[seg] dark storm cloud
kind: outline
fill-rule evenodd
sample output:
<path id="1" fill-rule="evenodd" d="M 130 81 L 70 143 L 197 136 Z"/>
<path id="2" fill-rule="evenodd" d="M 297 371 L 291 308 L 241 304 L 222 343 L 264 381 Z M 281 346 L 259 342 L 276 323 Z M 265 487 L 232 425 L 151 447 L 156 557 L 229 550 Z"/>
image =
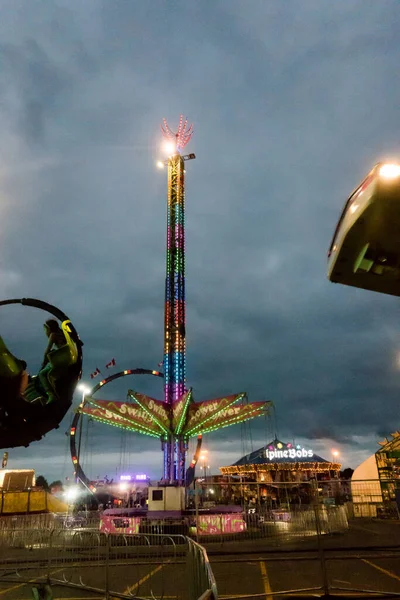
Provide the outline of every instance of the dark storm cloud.
<path id="1" fill-rule="evenodd" d="M 17 106 L 8 106 L 9 110 L 8 115 L 15 118 L 19 131 L 28 143 L 41 141 L 45 133 L 45 121 L 47 116 L 51 116 L 56 102 L 67 82 L 63 82 L 57 67 L 39 44 L 33 40 L 29 40 L 19 47 L 8 44 L 0 45 L 0 58 L 3 69 L 2 94 L 3 98 L 8 95 L 17 100 Z"/>
<path id="2" fill-rule="evenodd" d="M 156 367 L 162 357 L 166 178 L 153 167 L 160 154 L 159 121 L 166 115 L 173 128 L 180 113 L 186 111 L 196 130 L 190 149 L 198 158 L 187 166 L 187 300 L 188 381 L 199 400 L 247 389 L 251 400 L 274 399 L 277 417 L 252 423 L 253 446 L 259 447 L 276 434 L 310 444 L 324 456 L 332 445 L 340 445 L 344 460 L 353 465 L 375 449 L 376 441 L 395 427 L 400 383 L 396 356 L 400 347 L 399 312 L 397 299 L 331 285 L 326 279 L 326 252 L 345 198 L 378 158 L 398 154 L 399 49 L 397 42 L 399 19 L 397 2 L 358 1 L 286 3 L 252 0 L 251 10 L 241 2 L 164 3 L 61 1 L 45 4 L 3 0 L 1 4 L 0 44 L 0 189 L 1 193 L 0 296 L 6 297 L 26 295 L 42 297 L 69 312 L 85 343 L 85 376 L 115 355 L 119 366 Z M 42 314 L 9 308 L 1 314 L 1 333 L 28 359 L 32 370 L 40 364 Z M 207 438 L 216 464 L 233 462 L 249 443 L 249 429 L 226 429 Z M 51 471 L 44 458 L 54 451 L 59 469 L 65 452 L 63 435 L 54 431 L 45 441 L 32 447 L 38 468 Z M 159 460 L 157 442 L 146 440 L 152 472 L 157 476 Z M 119 436 L 109 435 L 109 462 L 121 460 Z M 142 441 L 132 439 L 132 463 L 140 469 Z M 104 442 L 98 430 L 92 437 L 92 464 Z M 162 396 L 158 382 L 135 382 L 136 386 Z M 123 384 L 107 393 L 126 395 Z M 24 461 L 23 450 L 13 452 L 14 460 Z"/>

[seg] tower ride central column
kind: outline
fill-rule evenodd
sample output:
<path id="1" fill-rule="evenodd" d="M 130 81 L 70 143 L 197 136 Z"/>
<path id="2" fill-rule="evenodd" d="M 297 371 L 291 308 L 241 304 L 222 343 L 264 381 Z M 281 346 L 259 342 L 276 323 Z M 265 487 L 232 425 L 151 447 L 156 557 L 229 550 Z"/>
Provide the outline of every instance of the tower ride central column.
<path id="1" fill-rule="evenodd" d="M 185 309 L 185 225 L 184 221 L 185 211 L 184 184 L 184 160 L 177 150 L 173 155 L 168 158 L 168 193 L 167 216 L 167 242 L 164 339 L 164 355 L 165 401 L 172 409 L 172 404 L 180 399 L 185 392 L 186 372 Z M 180 443 L 170 437 L 164 447 L 164 478 L 169 481 L 179 480 L 179 452 Z"/>

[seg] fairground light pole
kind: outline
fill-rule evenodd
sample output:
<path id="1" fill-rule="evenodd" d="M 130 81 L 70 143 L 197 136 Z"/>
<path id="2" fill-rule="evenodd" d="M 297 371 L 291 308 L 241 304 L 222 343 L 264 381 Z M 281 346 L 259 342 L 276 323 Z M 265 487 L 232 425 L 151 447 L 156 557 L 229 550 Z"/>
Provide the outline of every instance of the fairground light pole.
<path id="1" fill-rule="evenodd" d="M 172 132 L 164 118 L 161 128 L 166 141 L 166 148 L 168 152 L 168 160 L 159 165 L 166 164 L 168 169 L 167 226 L 166 273 L 165 297 L 164 346 L 164 395 L 165 403 L 171 407 L 180 400 L 185 392 L 186 376 L 186 331 L 185 288 L 185 172 L 184 165 L 185 161 L 195 159 L 195 154 L 181 154 L 193 135 L 193 126 L 188 126 L 188 122 L 181 115 L 177 132 Z M 168 439 L 164 443 L 164 479 L 168 481 L 184 481 L 185 475 L 185 457 L 187 448 L 185 442 L 181 437 L 177 439 L 169 433 Z"/>

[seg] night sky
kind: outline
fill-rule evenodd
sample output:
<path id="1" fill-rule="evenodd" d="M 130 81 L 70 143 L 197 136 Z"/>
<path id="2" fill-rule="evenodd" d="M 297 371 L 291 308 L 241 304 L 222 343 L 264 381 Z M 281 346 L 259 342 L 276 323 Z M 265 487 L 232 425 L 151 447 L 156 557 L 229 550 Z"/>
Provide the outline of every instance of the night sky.
<path id="1" fill-rule="evenodd" d="M 164 116 L 175 129 L 182 112 L 194 123 L 195 134 L 187 150 L 196 153 L 196 160 L 188 163 L 186 176 L 187 270 L 187 375 L 197 401 L 246 390 L 251 400 L 274 400 L 275 414 L 245 427 L 237 426 L 205 437 L 212 469 L 235 462 L 243 453 L 264 445 L 276 434 L 284 441 L 296 441 L 329 459 L 332 448 L 339 449 L 344 466 L 355 466 L 376 449 L 378 441 L 400 427 L 399 400 L 400 305 L 396 298 L 331 284 L 326 277 L 327 249 L 346 198 L 378 160 L 399 156 L 400 85 L 399 0 L 296 0 L 108 1 L 95 0 L 0 0 L 0 298 L 34 296 L 59 306 L 71 317 L 84 343 L 84 380 L 115 356 L 118 369 L 141 367 L 156 369 L 162 358 L 165 261 L 166 172 L 156 169 L 156 160 L 164 158 L 159 124 Z M 161 476 L 161 455 L 157 440 L 110 431 L 98 424 L 84 428 L 85 462 L 92 476 L 112 476 L 124 468 Z M 26 358 L 30 372 L 37 372 L 46 343 L 41 325 L 48 315 L 29 308 L 7 307 L 0 311 L 1 333 L 15 354 Z M 71 422 L 72 410 L 58 429 L 27 449 L 10 450 L 9 468 L 31 467 L 51 479 L 72 474 L 65 433 Z M 110 387 L 101 397 L 124 400 L 128 387 L 162 398 L 161 382 L 137 378 Z"/>

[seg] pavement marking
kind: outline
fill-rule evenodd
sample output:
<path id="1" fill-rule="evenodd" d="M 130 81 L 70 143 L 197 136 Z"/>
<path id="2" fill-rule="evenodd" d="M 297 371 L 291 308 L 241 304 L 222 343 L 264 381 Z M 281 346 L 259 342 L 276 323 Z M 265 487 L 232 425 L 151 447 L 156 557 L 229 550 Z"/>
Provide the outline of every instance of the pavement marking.
<path id="1" fill-rule="evenodd" d="M 217 595 L 222 600 L 228 600 L 245 599 L 250 600 L 256 598 L 263 598 L 265 594 L 249 594 L 235 595 L 229 594 L 231 595 Z M 310 598 L 310 592 L 305 591 L 305 592 L 299 591 L 301 592 L 287 592 L 283 594 L 278 593 L 281 598 L 298 598 L 303 596 L 306 598 Z M 360 598 L 360 592 L 335 591 L 335 597 L 355 597 Z M 380 592 L 369 592 L 364 596 L 367 598 L 374 597 L 380 594 Z M 168 598 L 168 596 L 164 596 L 163 598 Z M 314 597 L 319 598 L 317 595 Z M 70 600 L 65 598 L 64 600 Z"/>
<path id="2" fill-rule="evenodd" d="M 245 599 L 254 598 L 263 598 L 265 594 L 230 594 L 226 595 L 224 594 L 222 595 L 218 594 L 218 598 L 223 599 L 229 600 L 247 598 Z"/>
<path id="3" fill-rule="evenodd" d="M 0 591 L 0 595 L 3 595 L 14 590 L 22 587 L 27 584 L 23 583 L 25 584 L 18 584 L 10 587 L 4 590 Z"/>
<path id="4" fill-rule="evenodd" d="M 267 600 L 273 600 L 272 592 L 265 562 L 264 561 L 260 561 L 260 569 L 262 577 L 263 585 L 265 593 Z"/>
<path id="5" fill-rule="evenodd" d="M 127 587 L 124 591 L 123 594 L 128 594 L 136 589 L 145 582 L 156 573 L 160 571 L 167 563 L 162 563 L 164 564 L 160 565 L 154 569 L 149 573 L 139 580 L 139 581 L 132 585 Z"/>
<path id="6" fill-rule="evenodd" d="M 218 598 L 223 599 L 231 600 L 236 599 L 247 598 L 255 598 L 253 597 L 259 598 L 263 597 L 263 594 L 258 594 L 254 595 L 250 594 L 238 594 L 234 595 L 230 594 L 226 595 L 225 594 L 221 595 L 219 593 Z"/>
<path id="7" fill-rule="evenodd" d="M 6 594 L 11 591 L 18 589 L 27 585 L 30 583 L 34 583 L 37 580 L 42 579 L 47 577 L 47 573 L 44 575 L 42 575 L 38 577 L 33 578 L 24 583 L 15 585 L 5 589 L 6 590 L 0 590 L 0 595 L 2 595 Z M 63 567 L 49 573 L 49 575 L 52 575 L 65 569 Z"/>
<path id="8" fill-rule="evenodd" d="M 352 524 L 351 527 L 351 529 L 356 529 L 366 531 L 370 533 L 372 533 L 376 535 L 379 535 L 380 532 L 366 527 L 360 525 L 356 525 Z"/>
<path id="9" fill-rule="evenodd" d="M 86 596 L 79 597 L 61 596 L 57 596 L 57 600 L 104 600 L 104 595 L 102 596 L 94 596 L 88 595 Z M 175 596 L 164 596 L 166 595 L 162 596 L 163 600 L 165 599 L 172 600 L 177 600 L 179 596 L 173 595 Z M 154 596 L 142 596 L 140 597 L 149 600 L 154 600 Z M 87 593 L 90 594 L 90 592 Z"/>
<path id="10" fill-rule="evenodd" d="M 366 559 L 362 559 L 363 562 L 373 567 L 379 571 L 390 577 L 399 581 L 400 581 L 400 577 L 391 571 L 383 568 L 370 561 Z"/>

